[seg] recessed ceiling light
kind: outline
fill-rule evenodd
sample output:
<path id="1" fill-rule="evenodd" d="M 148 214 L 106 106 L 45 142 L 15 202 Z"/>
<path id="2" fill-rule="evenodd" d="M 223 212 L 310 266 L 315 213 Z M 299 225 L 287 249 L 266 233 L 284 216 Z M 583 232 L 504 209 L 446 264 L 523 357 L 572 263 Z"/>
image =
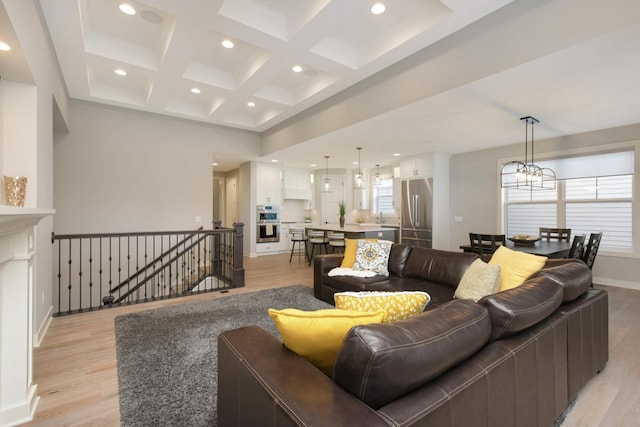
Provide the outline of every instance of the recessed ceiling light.
<path id="1" fill-rule="evenodd" d="M 375 3 L 370 9 L 372 14 L 377 15 L 384 13 L 386 9 L 385 5 L 382 3 Z"/>
<path id="2" fill-rule="evenodd" d="M 393 156 L 396 157 L 400 156 L 400 153 L 394 153 Z"/>
<path id="3" fill-rule="evenodd" d="M 119 5 L 119 9 L 124 13 L 128 15 L 134 15 L 136 14 L 136 10 L 130 5 L 126 3 L 123 3 Z"/>
<path id="4" fill-rule="evenodd" d="M 127 72 L 125 70 L 121 69 L 117 69 L 113 71 L 118 75 L 122 76 L 126 76 L 127 74 Z"/>
<path id="5" fill-rule="evenodd" d="M 198 88 L 195 87 L 191 89 L 191 92 L 195 94 L 200 94 L 201 92 L 202 91 Z"/>
<path id="6" fill-rule="evenodd" d="M 219 164 L 215 162 L 211 164 L 213 165 L 211 166 L 219 166 Z"/>
<path id="7" fill-rule="evenodd" d="M 315 167 L 318 165 L 314 163 L 313 163 L 309 165 L 311 166 L 309 167 Z"/>
<path id="8" fill-rule="evenodd" d="M 0 50 L 5 51 L 10 51 L 11 49 L 11 48 L 7 43 L 0 41 Z"/>
<path id="9" fill-rule="evenodd" d="M 222 46 L 228 49 L 230 49 L 234 47 L 234 43 L 230 40 L 226 39 L 221 42 L 221 44 Z"/>
<path id="10" fill-rule="evenodd" d="M 302 72 L 303 70 L 303 69 L 300 65 L 296 65 L 292 67 L 292 71 L 296 72 L 297 73 Z"/>
<path id="11" fill-rule="evenodd" d="M 256 103 L 255 105 L 255 102 L 251 101 L 246 104 L 250 107 L 255 107 Z"/>

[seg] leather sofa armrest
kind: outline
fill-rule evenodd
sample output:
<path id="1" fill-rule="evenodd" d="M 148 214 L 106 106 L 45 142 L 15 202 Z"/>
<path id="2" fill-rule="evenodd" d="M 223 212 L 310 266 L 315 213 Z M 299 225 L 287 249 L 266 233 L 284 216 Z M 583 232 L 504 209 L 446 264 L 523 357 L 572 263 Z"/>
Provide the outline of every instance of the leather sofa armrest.
<path id="1" fill-rule="evenodd" d="M 375 411 L 337 385 L 332 380 L 306 360 L 289 350 L 274 336 L 258 326 L 250 326 L 221 333 L 218 338 L 218 426 L 346 426 L 350 425 L 389 426 Z"/>
<path id="2" fill-rule="evenodd" d="M 329 300 L 324 296 L 323 282 L 323 278 L 327 276 L 330 270 L 337 267 L 340 267 L 343 259 L 343 254 L 328 254 L 324 255 L 318 255 L 313 258 L 314 280 L 314 296 L 319 299 L 326 301 L 333 304 L 333 294 Z"/>

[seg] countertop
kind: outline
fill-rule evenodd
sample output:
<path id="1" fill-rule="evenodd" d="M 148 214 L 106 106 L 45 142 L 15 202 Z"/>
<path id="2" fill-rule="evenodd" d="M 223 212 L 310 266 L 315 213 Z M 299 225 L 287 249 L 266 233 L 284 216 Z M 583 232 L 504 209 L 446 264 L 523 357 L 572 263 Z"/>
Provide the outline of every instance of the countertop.
<path id="1" fill-rule="evenodd" d="M 374 225 L 370 224 L 365 225 L 353 224 L 346 224 L 345 227 L 341 227 L 338 223 L 323 224 L 305 223 L 304 226 L 306 228 L 311 228 L 319 230 L 330 231 L 341 231 L 353 233 L 363 232 L 370 231 L 379 231 L 388 230 L 394 228 L 392 225 L 386 226 L 383 224 Z"/>

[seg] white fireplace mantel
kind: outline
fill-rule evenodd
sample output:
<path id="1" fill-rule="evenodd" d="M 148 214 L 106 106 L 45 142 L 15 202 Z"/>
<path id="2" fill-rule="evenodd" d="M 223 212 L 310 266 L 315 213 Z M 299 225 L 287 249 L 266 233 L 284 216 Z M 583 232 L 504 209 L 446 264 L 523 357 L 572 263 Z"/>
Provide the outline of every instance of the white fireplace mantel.
<path id="1" fill-rule="evenodd" d="M 7 426 L 29 421 L 32 417 L 38 402 L 37 387 L 33 382 L 33 297 L 36 244 L 34 238 L 34 228 L 41 219 L 56 212 L 52 209 L 0 206 L 0 426 Z"/>
<path id="2" fill-rule="evenodd" d="M 43 218 L 55 213 L 55 209 L 17 207 L 0 205 L 0 236 L 12 233 L 19 230 L 35 225 Z"/>

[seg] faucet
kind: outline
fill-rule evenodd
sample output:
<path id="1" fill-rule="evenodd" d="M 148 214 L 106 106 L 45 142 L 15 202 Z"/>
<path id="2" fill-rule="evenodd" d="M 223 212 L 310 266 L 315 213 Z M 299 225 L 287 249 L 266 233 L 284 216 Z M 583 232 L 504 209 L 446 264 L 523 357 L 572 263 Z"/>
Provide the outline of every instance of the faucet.
<path id="1" fill-rule="evenodd" d="M 379 215 L 377 222 L 378 224 L 382 224 L 384 223 L 384 219 L 381 211 L 380 210 Z"/>

